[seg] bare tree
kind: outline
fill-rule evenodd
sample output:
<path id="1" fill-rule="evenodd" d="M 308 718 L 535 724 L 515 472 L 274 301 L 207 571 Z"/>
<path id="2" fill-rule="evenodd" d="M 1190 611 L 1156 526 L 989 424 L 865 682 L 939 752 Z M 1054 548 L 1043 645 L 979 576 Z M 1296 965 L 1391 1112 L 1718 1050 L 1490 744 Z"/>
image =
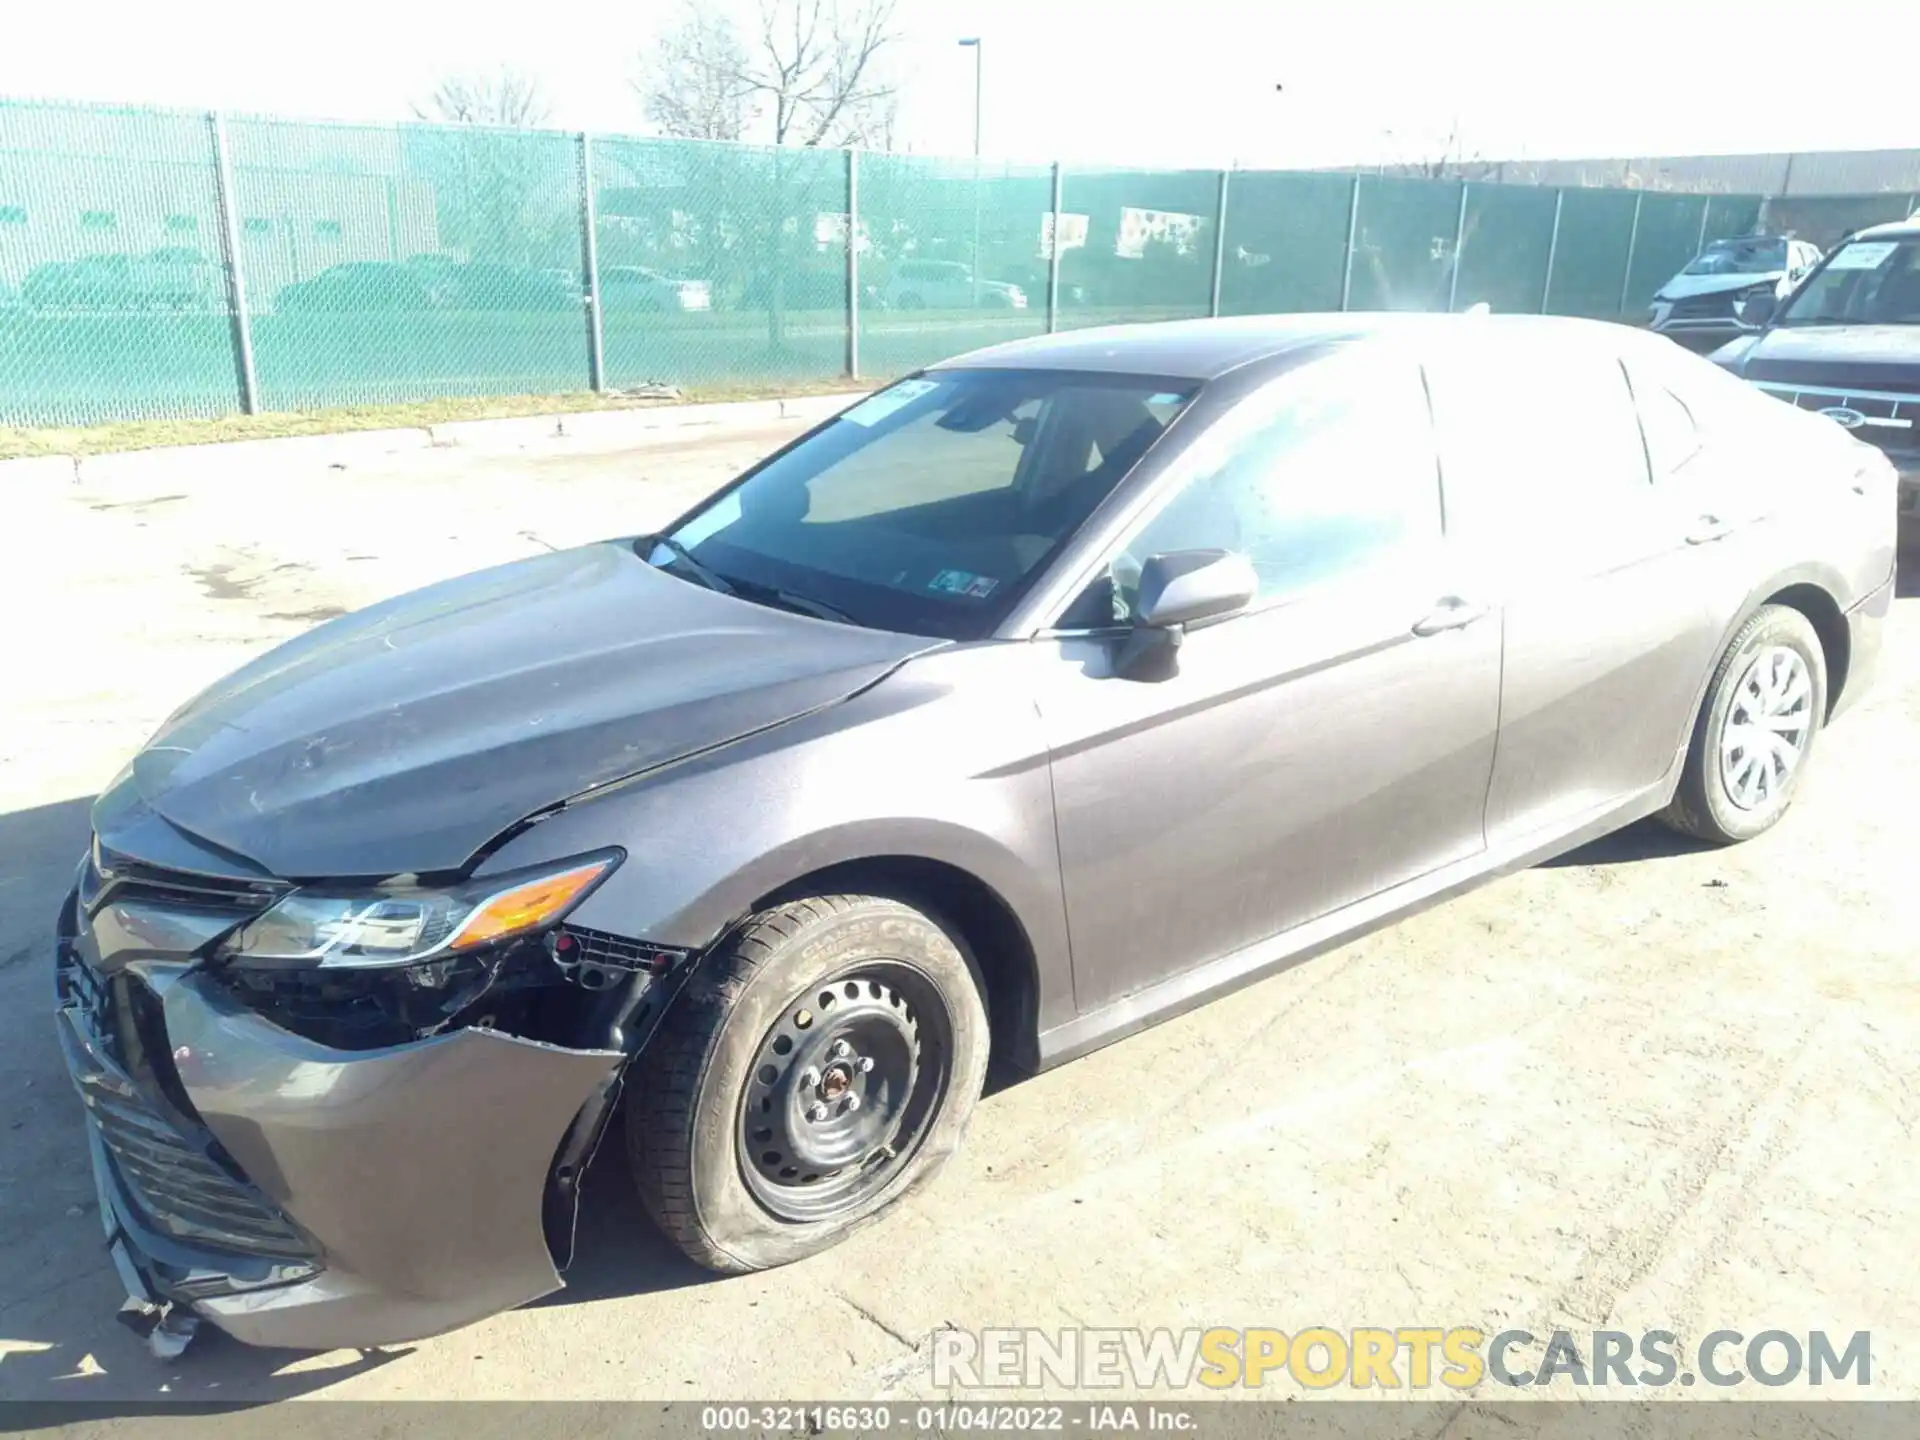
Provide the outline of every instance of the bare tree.
<path id="1" fill-rule="evenodd" d="M 730 16 L 699 4 L 689 4 L 679 22 L 662 36 L 654 52 L 642 58 L 636 83 L 646 119 L 667 137 L 738 141 L 745 136 L 750 116 L 750 93 L 742 77 L 750 70 L 749 57 L 739 32 Z"/>
<path id="2" fill-rule="evenodd" d="M 1411 165 L 1409 173 L 1429 179 L 1456 180 L 1487 180 L 1495 178 L 1498 167 L 1477 150 L 1469 150 L 1464 141 L 1459 121 L 1455 116 L 1446 135 L 1431 158 Z"/>
<path id="3" fill-rule="evenodd" d="M 647 118 L 669 135 L 738 140 L 758 126 L 776 145 L 845 146 L 891 138 L 898 87 L 884 76 L 885 53 L 899 40 L 894 28 L 897 0 L 759 0 L 752 24 L 744 31 L 720 0 L 686 0 L 681 17 L 662 38 L 655 53 L 644 60 L 638 86 Z"/>
<path id="4" fill-rule="evenodd" d="M 537 79 L 505 64 L 495 74 L 460 72 L 443 78 L 426 99 L 413 105 L 414 115 L 423 120 L 529 128 L 539 126 L 550 117 L 550 106 Z"/>

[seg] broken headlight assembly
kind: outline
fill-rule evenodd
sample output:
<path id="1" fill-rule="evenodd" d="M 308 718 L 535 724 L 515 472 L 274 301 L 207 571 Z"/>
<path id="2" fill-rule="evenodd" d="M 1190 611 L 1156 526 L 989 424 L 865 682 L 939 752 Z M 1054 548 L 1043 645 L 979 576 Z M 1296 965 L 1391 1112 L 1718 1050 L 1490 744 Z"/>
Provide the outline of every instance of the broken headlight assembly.
<path id="1" fill-rule="evenodd" d="M 464 1026 L 483 1026 L 559 1043 L 580 1043 L 584 1036 L 604 1030 L 571 963 L 578 945 L 559 933 L 560 922 L 620 865 L 625 853 L 614 848 L 535 868 L 442 885 L 422 884 L 411 876 L 376 885 L 307 885 L 290 893 L 230 936 L 213 956 L 213 967 L 234 997 L 281 1027 L 337 1049 L 369 1049 L 421 1039 Z"/>
<path id="2" fill-rule="evenodd" d="M 221 949 L 224 959 L 248 966 L 261 964 L 360 969 L 419 965 L 478 951 L 553 927 L 609 875 L 624 856 L 613 849 L 534 870 L 481 878 L 441 888 L 404 882 L 364 888 L 305 887 L 297 889 L 238 931 Z"/>

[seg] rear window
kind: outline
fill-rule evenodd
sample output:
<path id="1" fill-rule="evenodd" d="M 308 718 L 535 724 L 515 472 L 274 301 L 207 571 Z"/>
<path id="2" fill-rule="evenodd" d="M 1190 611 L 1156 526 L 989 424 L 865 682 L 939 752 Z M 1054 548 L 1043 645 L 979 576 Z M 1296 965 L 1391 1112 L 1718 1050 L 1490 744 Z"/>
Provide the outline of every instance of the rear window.
<path id="1" fill-rule="evenodd" d="M 1681 470 L 1701 449 L 1701 439 L 1698 425 L 1690 408 L 1679 396 L 1638 367 L 1629 365 L 1629 378 L 1639 416 L 1653 478 L 1657 483 Z"/>

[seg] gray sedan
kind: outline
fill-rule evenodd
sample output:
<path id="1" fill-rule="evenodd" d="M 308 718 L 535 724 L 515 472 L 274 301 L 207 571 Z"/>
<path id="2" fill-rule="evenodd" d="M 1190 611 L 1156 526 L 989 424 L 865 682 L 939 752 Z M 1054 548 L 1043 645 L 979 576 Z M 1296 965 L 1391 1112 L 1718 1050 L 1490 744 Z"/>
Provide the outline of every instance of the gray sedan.
<path id="1" fill-rule="evenodd" d="M 714 1270 L 749 1271 L 819 1252 L 911 1195 L 957 1147 L 991 1064 L 1012 1076 L 1055 1065 L 1481 882 L 1653 814 L 1708 844 L 1756 836 L 1790 807 L 1825 728 L 1869 683 L 1893 589 L 1896 479 L 1884 455 L 1652 336 L 1584 321 L 1338 316 L 1181 323 L 1022 340 L 933 367 L 853 405 L 665 528 L 472 574 L 329 623 L 253 662 L 177 712 L 106 792 L 58 928 L 59 1032 L 84 1101 L 110 1254 L 160 1350 L 181 1346 L 203 1318 L 254 1344 L 363 1347 L 425 1336 L 556 1289 L 570 1257 L 579 1179 L 605 1137 L 620 1136 L 647 1211 L 679 1247 Z"/>

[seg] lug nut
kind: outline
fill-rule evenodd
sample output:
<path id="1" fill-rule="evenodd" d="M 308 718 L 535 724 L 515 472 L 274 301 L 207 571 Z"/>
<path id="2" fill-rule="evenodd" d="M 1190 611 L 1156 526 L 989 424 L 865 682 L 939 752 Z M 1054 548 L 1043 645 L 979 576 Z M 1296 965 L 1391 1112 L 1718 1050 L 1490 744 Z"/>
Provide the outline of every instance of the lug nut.
<path id="1" fill-rule="evenodd" d="M 869 1056 L 862 1056 L 858 1063 L 858 1070 L 862 1073 L 869 1073 L 874 1069 L 875 1063 L 874 1059 Z"/>
<path id="2" fill-rule="evenodd" d="M 817 1068 L 809 1067 L 802 1072 L 800 1083 L 803 1088 L 814 1088 L 820 1084 L 822 1077 L 820 1072 Z"/>
<path id="3" fill-rule="evenodd" d="M 856 1094 L 851 1094 L 846 1098 L 845 1109 L 847 1113 L 857 1112 L 861 1107 L 861 1102 L 860 1097 Z"/>
<path id="4" fill-rule="evenodd" d="M 824 1104 L 816 1102 L 808 1108 L 806 1113 L 809 1120 L 818 1123 L 828 1118 L 828 1109 Z"/>
<path id="5" fill-rule="evenodd" d="M 852 1052 L 850 1044 L 843 1039 L 834 1042 L 831 1048 L 831 1056 L 836 1059 L 846 1059 Z"/>

